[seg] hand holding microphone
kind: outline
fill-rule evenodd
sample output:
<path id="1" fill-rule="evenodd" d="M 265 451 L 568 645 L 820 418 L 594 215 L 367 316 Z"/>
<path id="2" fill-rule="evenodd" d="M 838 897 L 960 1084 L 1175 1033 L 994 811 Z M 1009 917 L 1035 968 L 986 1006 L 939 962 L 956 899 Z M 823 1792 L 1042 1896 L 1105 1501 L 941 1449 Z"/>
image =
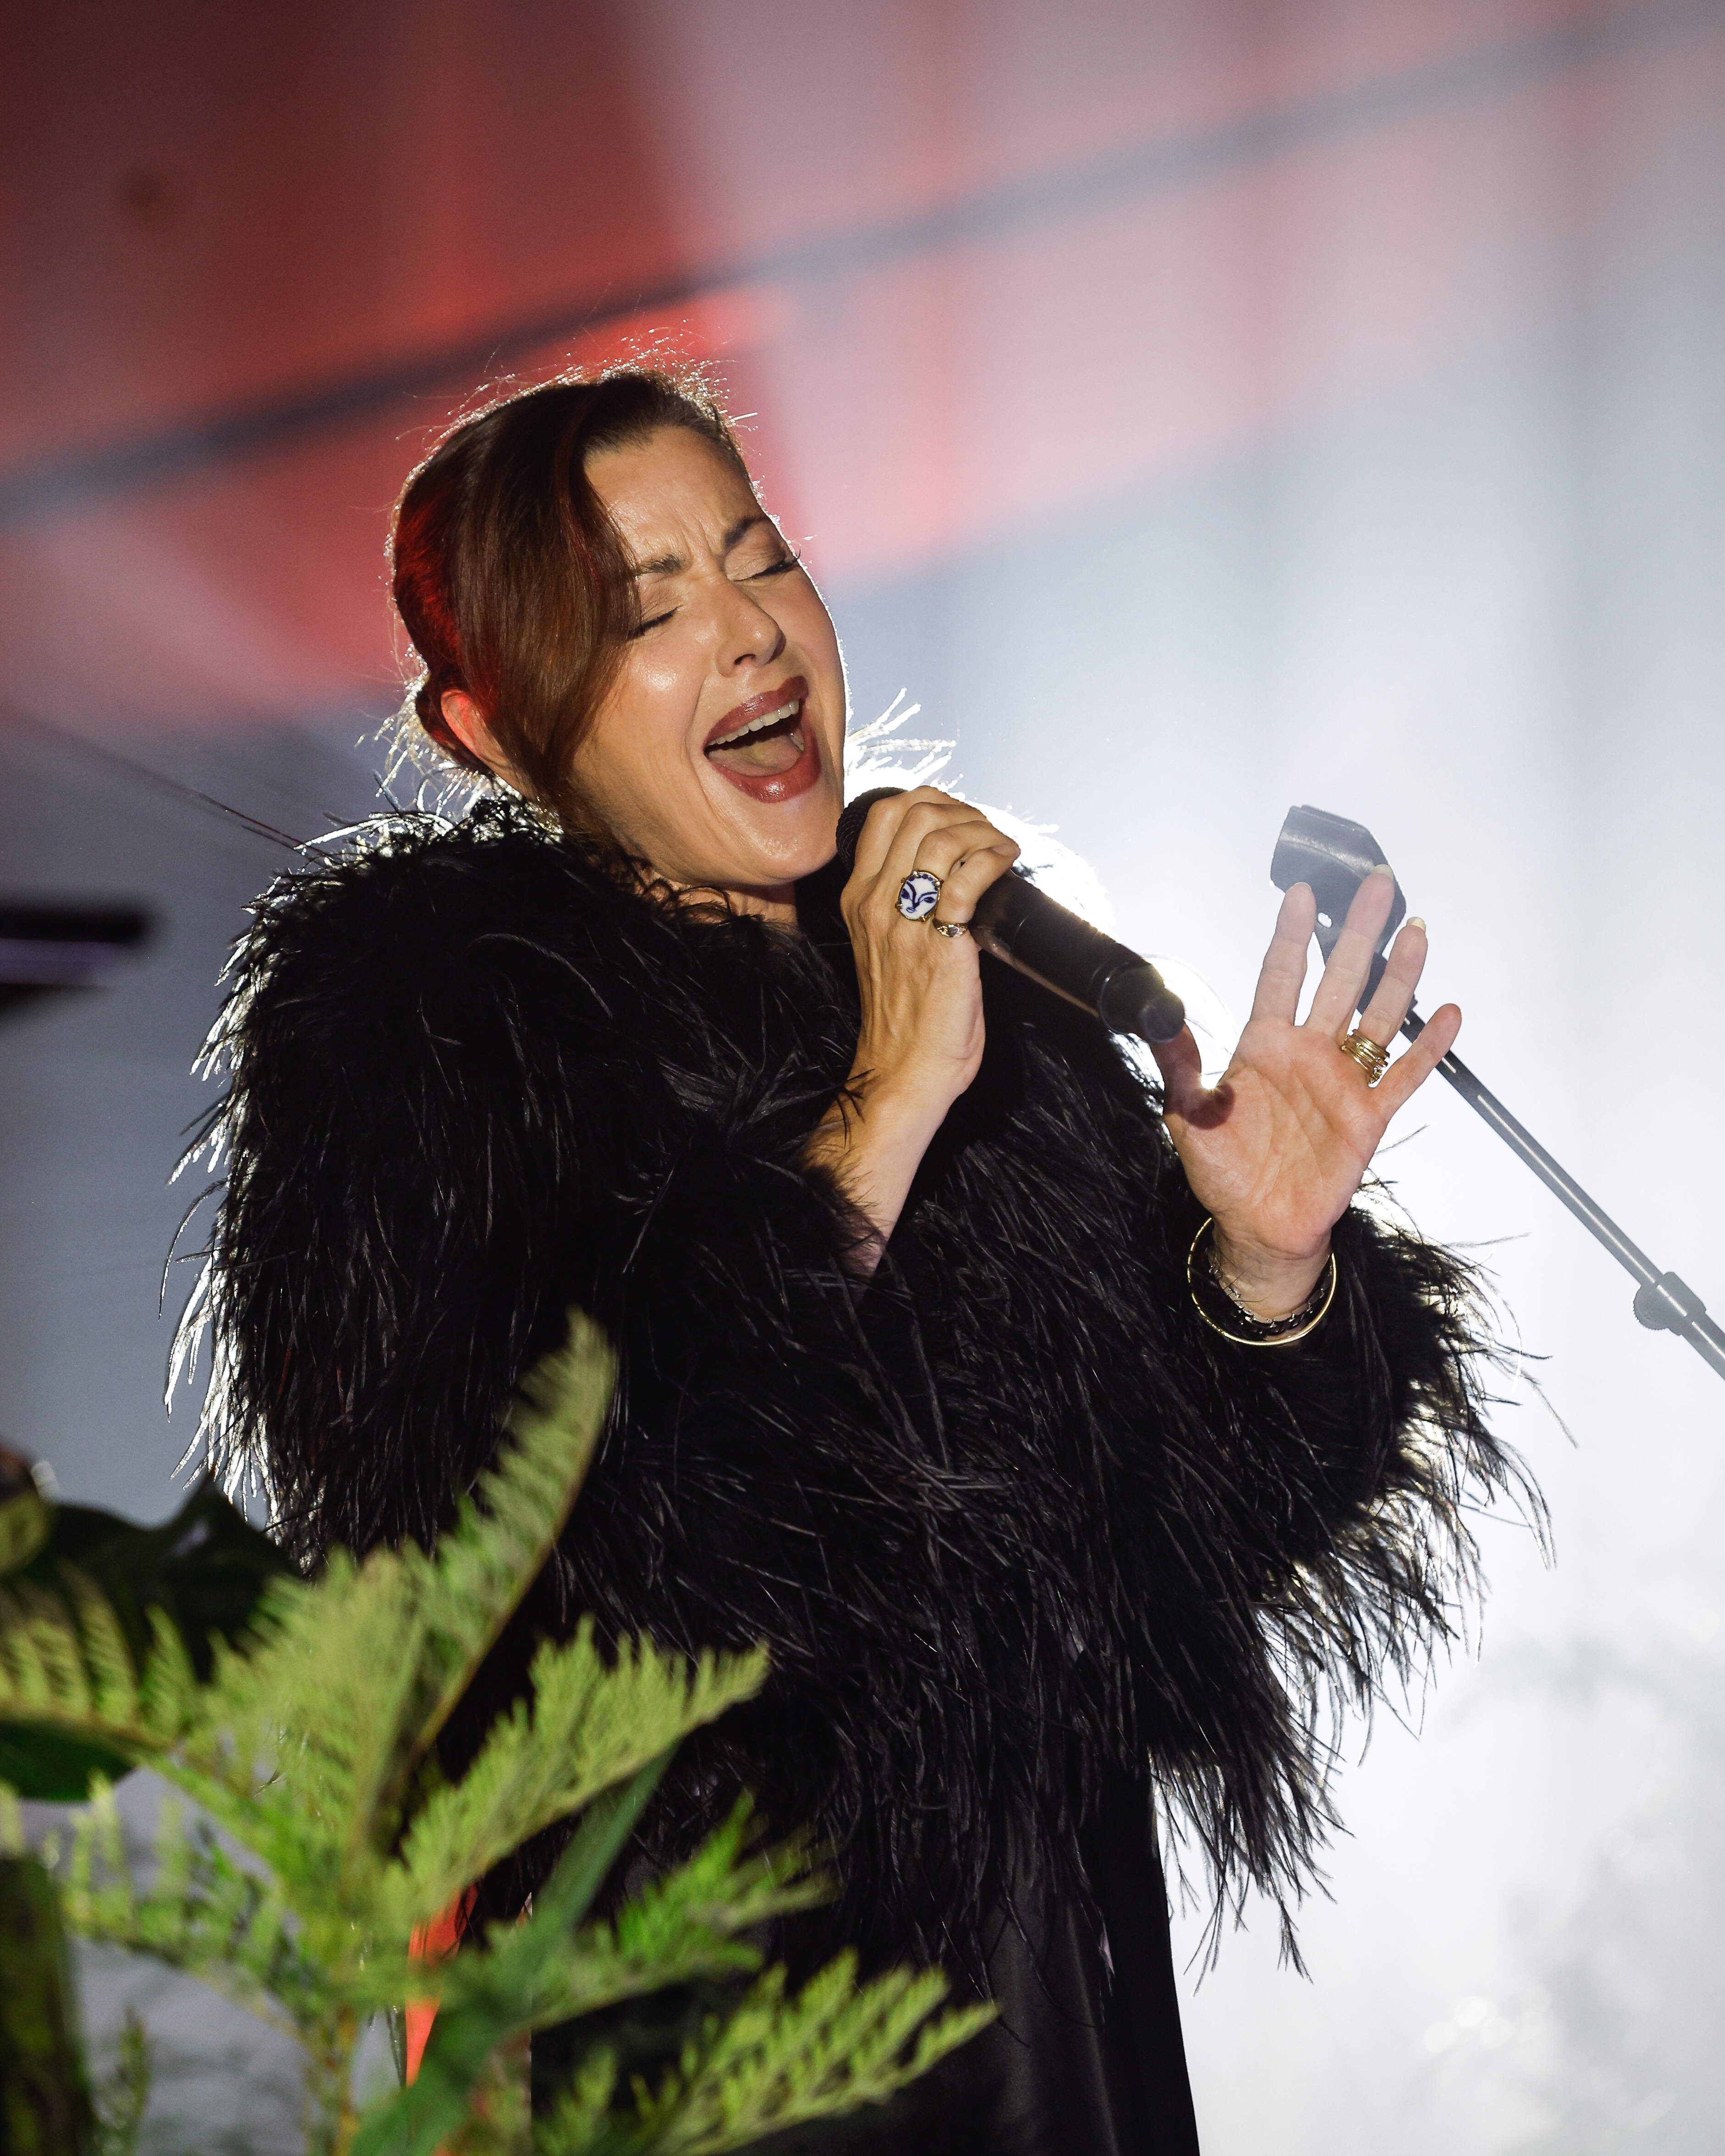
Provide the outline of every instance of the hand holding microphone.
<path id="1" fill-rule="evenodd" d="M 835 1174 L 872 1224 L 875 1238 L 863 1262 L 870 1266 L 896 1222 L 923 1153 L 953 1102 L 973 1082 L 982 1060 L 984 1031 L 978 952 L 985 951 L 1101 1017 L 1112 1029 L 1161 1040 L 1182 1031 L 1184 1010 L 1149 964 L 1010 872 L 1019 848 L 975 808 L 932 788 L 878 789 L 849 804 L 835 834 L 840 862 L 850 871 L 840 903 L 856 963 L 862 1010 L 859 1045 L 846 1094 L 817 1132 L 808 1158 Z"/>
<path id="2" fill-rule="evenodd" d="M 922 788 L 852 805 L 845 856 L 850 872 L 839 902 L 855 960 L 861 1009 L 860 1033 L 845 1093 L 817 1131 L 807 1158 L 834 1175 L 874 1229 L 871 1247 L 859 1253 L 860 1270 L 870 1270 L 896 1220 L 924 1152 L 952 1105 L 977 1075 L 985 1038 L 977 945 L 968 930 L 978 902 L 1017 860 L 1018 845 L 977 809 L 933 788 Z"/>
<path id="3" fill-rule="evenodd" d="M 1093 1014 L 1114 1033 L 1132 1034 L 1152 1044 L 1176 1039 L 1185 1024 L 1183 1007 L 1149 963 L 1096 929 L 1022 878 L 1007 879 L 996 870 L 972 900 L 968 892 L 954 896 L 969 912 L 944 909 L 951 919 L 964 922 L 981 948 Z M 926 799 L 963 808 L 932 788 L 917 789 L 914 797 L 882 788 L 857 797 L 841 815 L 836 834 L 838 856 L 848 870 L 857 856 L 860 839 L 889 802 Z M 948 920 L 935 919 L 937 930 L 949 927 Z M 931 915 L 936 902 L 927 892 Z"/>

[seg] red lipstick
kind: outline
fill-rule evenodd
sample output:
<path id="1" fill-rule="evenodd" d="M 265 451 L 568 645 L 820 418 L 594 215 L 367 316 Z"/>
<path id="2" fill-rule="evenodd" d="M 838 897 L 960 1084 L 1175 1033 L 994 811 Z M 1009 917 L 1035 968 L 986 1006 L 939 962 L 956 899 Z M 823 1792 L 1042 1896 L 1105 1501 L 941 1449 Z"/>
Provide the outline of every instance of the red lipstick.
<path id="1" fill-rule="evenodd" d="M 782 685 L 744 701 L 713 724 L 704 743 L 704 753 L 731 784 L 752 798 L 770 805 L 798 798 L 818 783 L 823 773 L 817 738 L 807 713 L 808 684 L 800 675 L 789 677 Z"/>
<path id="2" fill-rule="evenodd" d="M 799 675 L 792 676 L 777 688 L 751 697 L 713 723 L 703 745 L 709 751 L 718 740 L 737 732 L 789 702 L 805 703 L 809 694 L 807 680 Z"/>

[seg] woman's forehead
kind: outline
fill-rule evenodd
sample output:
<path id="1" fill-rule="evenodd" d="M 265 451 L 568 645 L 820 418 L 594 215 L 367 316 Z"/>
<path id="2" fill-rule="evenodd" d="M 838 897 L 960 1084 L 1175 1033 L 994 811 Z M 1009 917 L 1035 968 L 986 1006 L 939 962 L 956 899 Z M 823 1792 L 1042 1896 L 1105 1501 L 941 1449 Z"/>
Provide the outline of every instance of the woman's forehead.
<path id="1" fill-rule="evenodd" d="M 764 516 L 751 484 L 735 460 L 713 443 L 689 429 L 667 428 L 637 443 L 603 450 L 589 459 L 586 472 L 640 573 L 670 572 L 672 559 L 685 564 L 691 549 L 723 552 Z"/>

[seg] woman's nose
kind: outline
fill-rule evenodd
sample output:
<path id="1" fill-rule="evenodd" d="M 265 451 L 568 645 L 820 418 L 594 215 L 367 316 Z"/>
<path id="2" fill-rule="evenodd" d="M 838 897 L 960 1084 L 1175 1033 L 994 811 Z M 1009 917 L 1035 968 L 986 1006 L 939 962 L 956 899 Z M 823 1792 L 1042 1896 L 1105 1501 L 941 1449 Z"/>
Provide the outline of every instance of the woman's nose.
<path id="1" fill-rule="evenodd" d="M 774 618 L 748 593 L 727 582 L 721 601 L 719 629 L 721 664 L 728 670 L 771 662 L 784 647 L 785 634 Z"/>

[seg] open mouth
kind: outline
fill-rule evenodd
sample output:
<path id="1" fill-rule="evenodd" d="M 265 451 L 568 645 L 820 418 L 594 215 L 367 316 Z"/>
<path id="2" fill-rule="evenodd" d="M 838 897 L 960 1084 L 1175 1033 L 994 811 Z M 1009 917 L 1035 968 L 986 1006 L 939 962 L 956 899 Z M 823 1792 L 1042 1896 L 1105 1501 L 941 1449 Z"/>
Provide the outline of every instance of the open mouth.
<path id="1" fill-rule="evenodd" d="M 785 799 L 812 785 L 819 776 L 818 751 L 804 712 L 809 690 L 805 679 L 796 675 L 776 689 L 746 701 L 718 722 L 703 746 L 707 759 L 740 789 L 764 802 Z"/>
<path id="2" fill-rule="evenodd" d="M 803 754 L 805 745 L 802 726 L 803 695 L 788 696 L 769 709 L 737 724 L 735 714 L 726 724 L 726 730 L 707 742 L 705 752 L 724 768 L 747 773 L 778 773 L 788 769 Z"/>

